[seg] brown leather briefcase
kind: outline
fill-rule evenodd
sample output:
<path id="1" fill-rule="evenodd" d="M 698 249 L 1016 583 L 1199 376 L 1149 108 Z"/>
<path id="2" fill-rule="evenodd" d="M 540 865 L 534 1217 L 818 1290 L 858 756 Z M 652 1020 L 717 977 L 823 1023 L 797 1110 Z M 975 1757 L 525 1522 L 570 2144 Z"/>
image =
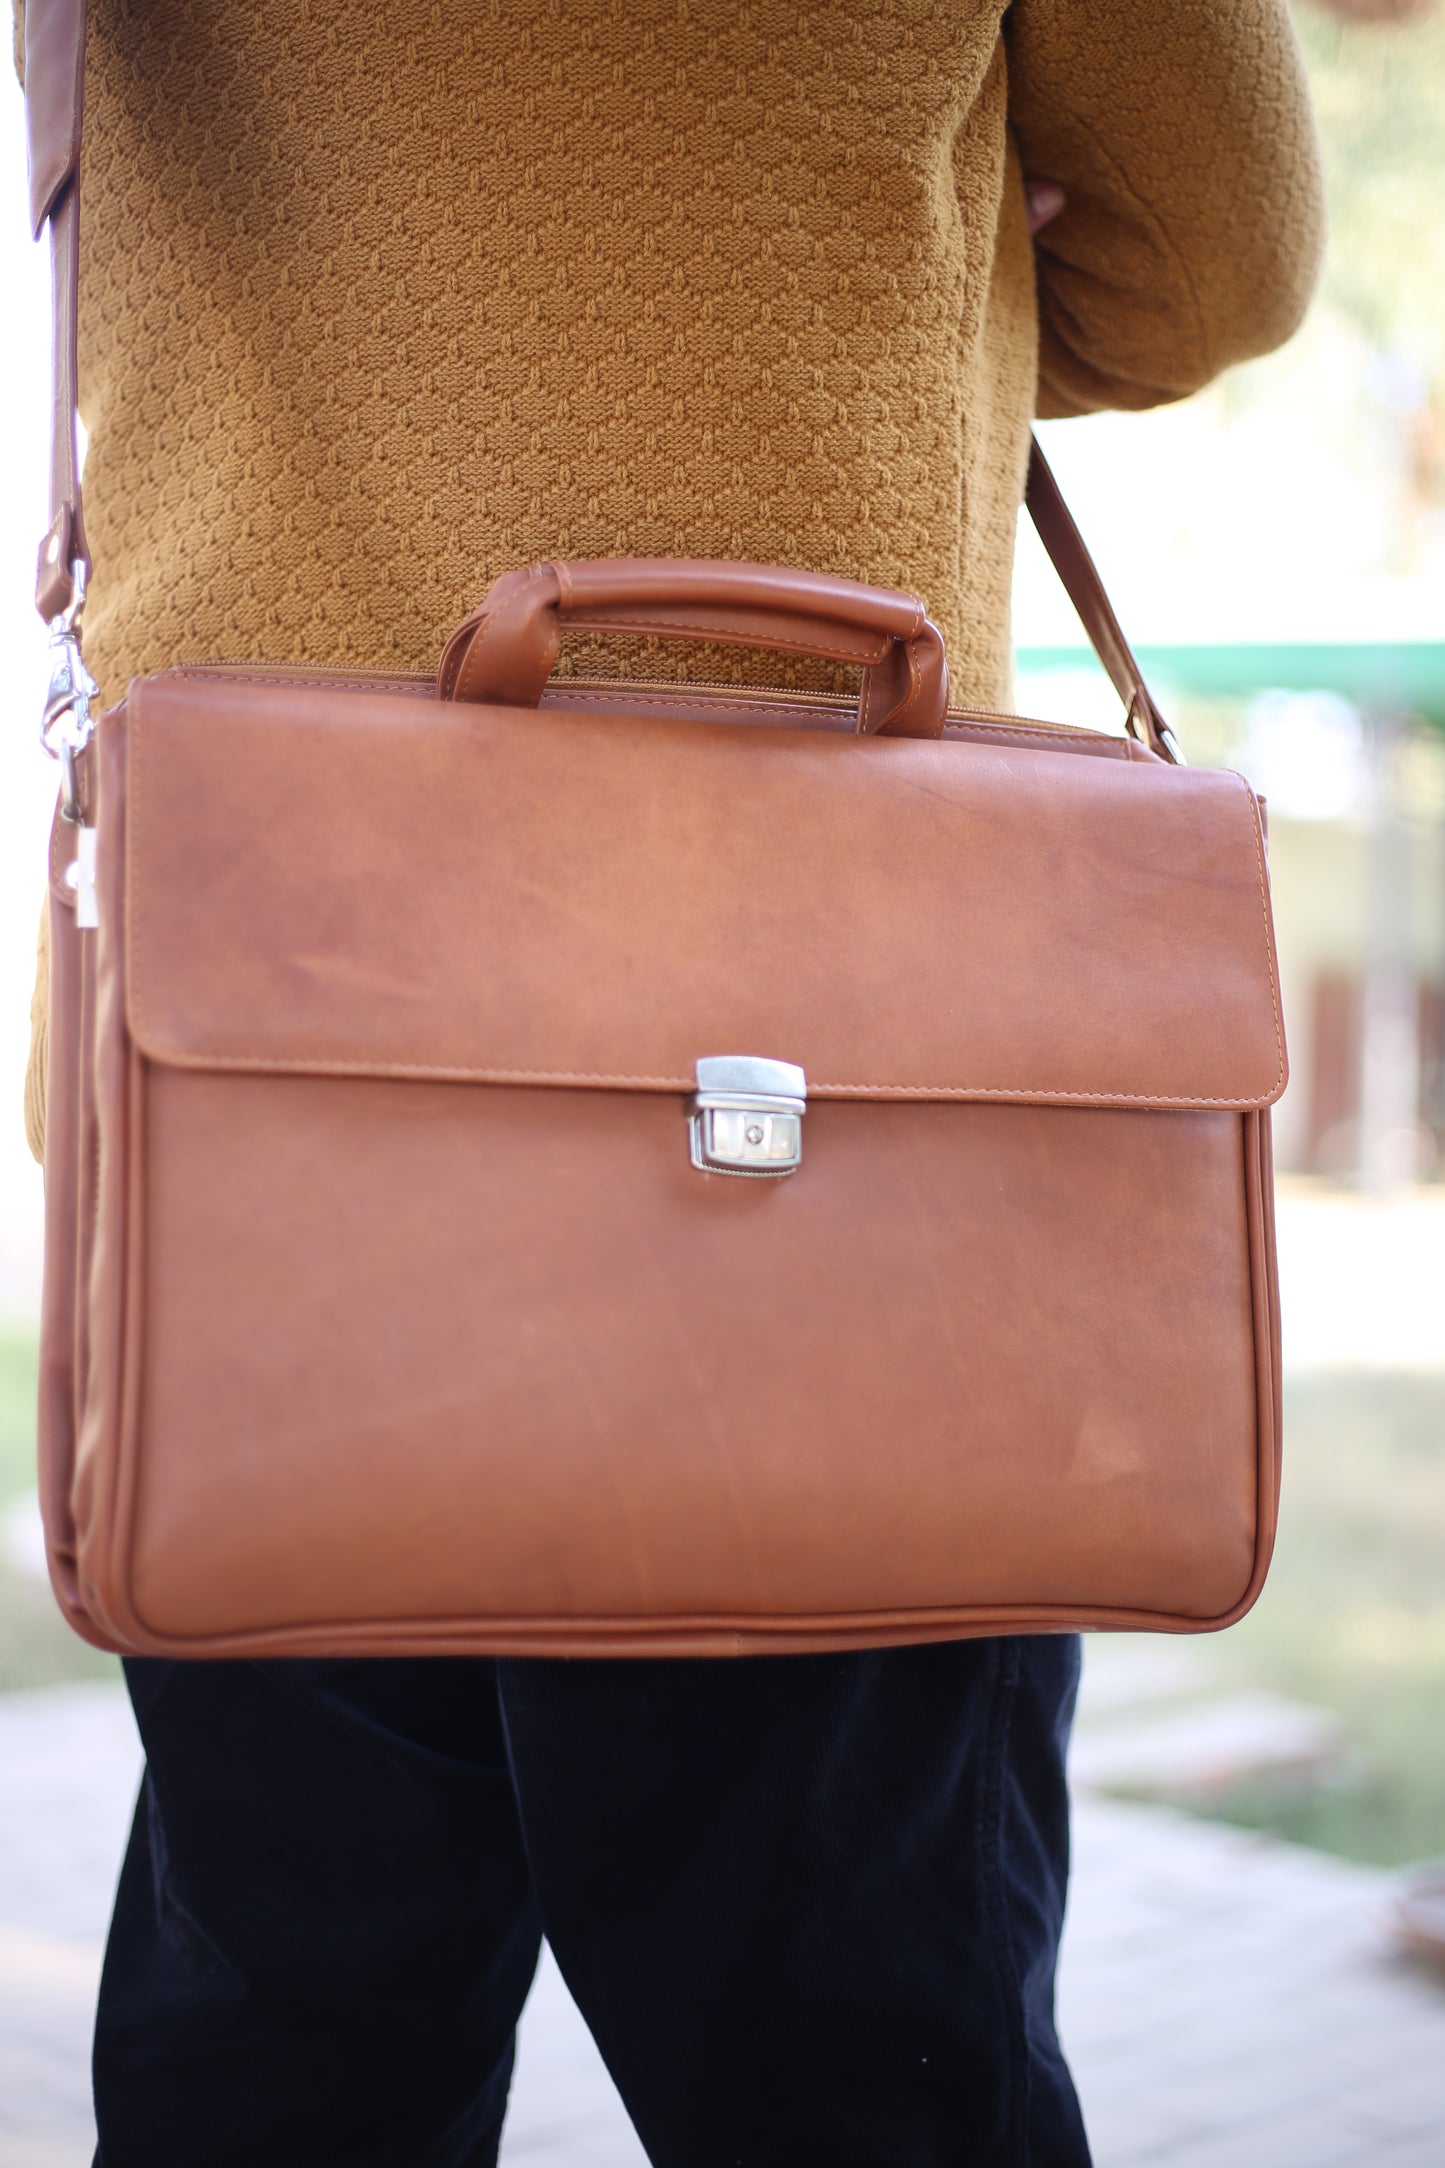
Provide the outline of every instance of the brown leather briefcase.
<path id="1" fill-rule="evenodd" d="M 73 438 L 75 182 L 79 6 L 36 8 L 70 69 L 30 66 L 37 222 L 51 219 L 59 308 L 55 515 L 40 573 L 56 654 L 48 727 L 64 773 L 50 864 L 53 962 L 41 1432 L 43 1502 L 54 1588 L 76 1630 L 107 1647 L 175 1654 L 474 1651 L 693 1653 L 828 1648 L 1025 1629 L 1221 1627 L 1254 1601 L 1272 1546 L 1279 1471 L 1278 1343 L 1268 1113 L 1286 1078 L 1260 805 L 1238 775 L 1184 769 L 1038 456 L 1029 505 L 1130 712 L 1125 738 L 949 709 L 942 643 L 915 599 L 775 568 L 662 561 L 540 565 L 508 575 L 446 645 L 435 683 L 212 666 L 148 677 L 97 718 L 74 637 L 85 562 Z M 860 699 L 548 680 L 561 626 L 773 647 L 859 665 Z"/>

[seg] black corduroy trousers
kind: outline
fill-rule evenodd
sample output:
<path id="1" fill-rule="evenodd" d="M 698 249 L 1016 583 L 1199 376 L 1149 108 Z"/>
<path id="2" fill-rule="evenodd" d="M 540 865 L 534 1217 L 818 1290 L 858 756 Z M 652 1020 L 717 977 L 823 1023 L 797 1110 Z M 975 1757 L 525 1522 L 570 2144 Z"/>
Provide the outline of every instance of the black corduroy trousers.
<path id="1" fill-rule="evenodd" d="M 148 1761 L 106 1955 L 94 2045 L 100 2168 L 492 2168 L 496 2161 L 518 2020 L 545 1933 L 657 2168 L 1088 2168 L 1088 2146 L 1052 2016 L 1069 1847 L 1064 1752 L 1078 1675 L 1078 1641 L 1059 1635 L 833 1655 L 726 1660 L 131 1662 L 126 1668 Z"/>

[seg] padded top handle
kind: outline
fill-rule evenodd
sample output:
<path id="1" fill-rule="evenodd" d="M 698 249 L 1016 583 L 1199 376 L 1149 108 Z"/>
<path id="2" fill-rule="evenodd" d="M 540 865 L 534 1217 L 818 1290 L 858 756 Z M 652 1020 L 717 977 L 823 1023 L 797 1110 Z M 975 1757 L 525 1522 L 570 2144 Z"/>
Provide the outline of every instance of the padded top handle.
<path id="1" fill-rule="evenodd" d="M 557 657 L 563 627 L 761 648 L 859 666 L 862 672 L 858 726 L 863 733 L 938 738 L 943 731 L 949 681 L 941 636 L 913 596 L 824 575 L 728 560 L 617 558 L 537 564 L 499 577 L 482 604 L 448 639 L 439 669 L 438 692 L 443 699 L 537 706 Z"/>

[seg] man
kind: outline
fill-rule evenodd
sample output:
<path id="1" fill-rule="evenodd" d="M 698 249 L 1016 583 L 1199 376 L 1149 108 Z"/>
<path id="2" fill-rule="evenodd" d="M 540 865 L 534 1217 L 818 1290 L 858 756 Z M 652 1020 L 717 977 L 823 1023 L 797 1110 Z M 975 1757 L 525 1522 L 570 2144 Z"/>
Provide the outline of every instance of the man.
<path id="1" fill-rule="evenodd" d="M 1160 13 L 1120 0 L 883 0 L 837 7 L 657 0 L 360 6 L 360 0 L 95 0 L 86 86 L 80 378 L 89 435 L 90 658 L 103 684 L 206 654 L 422 668 L 497 572 L 537 557 L 631 553 L 760 557 L 922 592 L 946 637 L 957 697 L 988 707 L 1007 701 L 1009 569 L 1031 417 L 1170 400 L 1290 333 L 1318 263 L 1321 193 L 1306 98 L 1282 0 L 1184 0 Z M 126 1670 L 149 1760 L 105 1965 L 94 2061 L 102 2168 L 345 2161 L 349 2168 L 477 2168 L 496 2159 L 516 2021 L 545 1930 L 657 2168 L 927 2168 L 958 2163 L 1083 2168 L 1088 2148 L 1051 2010 L 1068 1859 L 1063 1759 L 1079 1657 L 1069 1636 L 837 1655 L 708 1662 L 131 1663 Z M 761 666 L 706 652 L 674 660 L 706 675 Z"/>

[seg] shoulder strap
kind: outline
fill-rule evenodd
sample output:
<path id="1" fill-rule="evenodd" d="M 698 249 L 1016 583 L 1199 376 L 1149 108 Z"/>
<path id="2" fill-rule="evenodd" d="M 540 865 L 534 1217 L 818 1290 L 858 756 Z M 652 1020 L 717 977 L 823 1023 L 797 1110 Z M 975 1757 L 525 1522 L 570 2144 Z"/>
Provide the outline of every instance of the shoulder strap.
<path id="1" fill-rule="evenodd" d="M 52 265 L 53 385 L 50 480 L 50 523 L 38 557 L 36 600 L 42 615 L 52 621 L 75 602 L 75 567 L 88 568 L 82 513 L 77 438 L 78 193 L 86 13 L 85 0 L 26 0 L 24 14 L 25 96 L 32 231 L 38 236 L 49 221 Z"/>
<path id="2" fill-rule="evenodd" d="M 77 623 L 88 573 L 77 443 L 77 361 L 79 178 L 86 13 L 85 0 L 25 0 L 25 88 L 32 224 L 36 235 L 49 223 L 52 255 L 53 375 L 50 523 L 39 552 L 36 598 L 42 616 L 69 635 Z M 1130 732 L 1171 761 L 1180 760 L 1179 748 L 1150 694 L 1098 574 L 1035 437 L 1031 451 L 1024 503 L 1109 679 L 1125 702 Z"/>
<path id="3" fill-rule="evenodd" d="M 1107 595 L 1106 589 L 1035 435 L 1031 447 L 1024 501 L 1039 537 L 1103 667 L 1125 705 L 1130 732 L 1175 765 L 1183 764 L 1183 755 L 1172 730 L 1161 715 Z"/>

